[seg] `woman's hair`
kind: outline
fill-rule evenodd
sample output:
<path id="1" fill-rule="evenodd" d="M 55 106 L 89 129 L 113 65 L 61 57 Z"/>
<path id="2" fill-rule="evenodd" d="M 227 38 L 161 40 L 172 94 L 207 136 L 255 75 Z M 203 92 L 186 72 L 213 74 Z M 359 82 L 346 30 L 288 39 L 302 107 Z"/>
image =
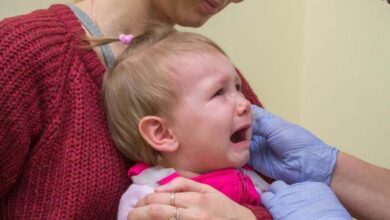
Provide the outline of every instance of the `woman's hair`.
<path id="1" fill-rule="evenodd" d="M 178 97 L 177 89 L 172 77 L 180 69 L 175 61 L 186 55 L 191 54 L 205 52 L 220 52 L 226 56 L 222 49 L 213 42 L 205 37 L 198 34 L 186 32 L 178 32 L 172 28 L 160 25 L 140 36 L 134 38 L 129 46 L 117 60 L 113 67 L 105 74 L 103 85 L 105 106 L 110 130 L 113 140 L 117 148 L 128 158 L 133 161 L 143 161 L 152 165 L 161 164 L 159 161 L 159 153 L 151 147 L 141 136 L 138 130 L 139 121 L 146 116 L 163 116 L 170 120 L 170 110 L 174 107 Z"/>

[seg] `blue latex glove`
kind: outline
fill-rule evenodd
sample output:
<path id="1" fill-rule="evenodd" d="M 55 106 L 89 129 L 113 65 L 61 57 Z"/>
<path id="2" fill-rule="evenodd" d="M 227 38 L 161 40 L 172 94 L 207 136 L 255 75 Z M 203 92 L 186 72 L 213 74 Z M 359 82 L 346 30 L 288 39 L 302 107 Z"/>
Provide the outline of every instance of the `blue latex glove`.
<path id="1" fill-rule="evenodd" d="M 329 185 L 337 157 L 338 150 L 325 144 L 311 133 L 303 128 L 282 119 L 259 107 L 252 105 L 253 123 L 253 131 L 252 142 L 250 148 L 250 157 L 249 164 L 256 170 L 276 180 L 282 180 L 288 183 L 294 183 L 307 181 L 322 182 Z"/>
<path id="2" fill-rule="evenodd" d="M 262 195 L 262 202 L 266 208 L 270 211 L 275 220 L 331 220 L 340 220 L 353 219 L 342 205 L 329 187 L 323 183 L 315 182 L 304 182 L 291 185 L 288 185 L 282 181 L 276 181 L 270 185 L 269 191 Z"/>

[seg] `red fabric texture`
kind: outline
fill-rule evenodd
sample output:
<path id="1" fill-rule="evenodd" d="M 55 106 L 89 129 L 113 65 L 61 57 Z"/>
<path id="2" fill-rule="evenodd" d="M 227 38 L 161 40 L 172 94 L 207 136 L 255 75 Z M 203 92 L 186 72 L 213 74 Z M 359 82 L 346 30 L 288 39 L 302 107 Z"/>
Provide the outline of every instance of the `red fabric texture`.
<path id="1" fill-rule="evenodd" d="M 2 219 L 111 219 L 115 218 L 120 197 L 130 183 L 126 175 L 130 163 L 116 150 L 110 138 L 102 105 L 101 94 L 102 76 L 106 70 L 93 51 L 80 48 L 81 38 L 85 33 L 76 17 L 65 5 L 53 5 L 47 10 L 40 10 L 26 15 L 5 19 L 0 22 L 0 182 L 0 213 Z M 243 87 L 245 95 L 254 103 L 260 104 L 257 98 L 244 79 Z"/>

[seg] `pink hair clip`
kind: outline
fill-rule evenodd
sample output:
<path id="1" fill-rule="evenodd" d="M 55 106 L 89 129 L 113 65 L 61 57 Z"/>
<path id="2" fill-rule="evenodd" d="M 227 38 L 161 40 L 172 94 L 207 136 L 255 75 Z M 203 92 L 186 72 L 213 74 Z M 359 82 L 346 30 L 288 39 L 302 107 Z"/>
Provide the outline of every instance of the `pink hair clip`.
<path id="1" fill-rule="evenodd" d="M 119 35 L 118 38 L 122 44 L 130 44 L 133 38 L 133 35 L 129 34 L 127 35 L 122 33 L 122 34 Z"/>

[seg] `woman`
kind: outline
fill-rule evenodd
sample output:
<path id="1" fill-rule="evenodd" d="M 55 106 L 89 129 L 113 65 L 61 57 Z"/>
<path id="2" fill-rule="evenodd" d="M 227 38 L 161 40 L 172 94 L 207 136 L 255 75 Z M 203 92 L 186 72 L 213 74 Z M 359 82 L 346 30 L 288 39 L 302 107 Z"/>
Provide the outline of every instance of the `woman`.
<path id="1" fill-rule="evenodd" d="M 172 25 L 178 24 L 195 27 L 203 25 L 207 20 L 232 2 L 237 3 L 243 0 L 103 0 L 99 1 L 85 0 L 70 6 L 62 5 L 53 5 L 49 9 L 36 11 L 22 16 L 4 19 L 0 25 L 0 105 L 2 109 L 0 116 L 0 181 L 1 218 L 8 219 L 110 219 L 115 217 L 119 198 L 129 183 L 125 173 L 129 165 L 115 149 L 110 139 L 101 103 L 101 88 L 102 76 L 115 57 L 123 51 L 125 46 L 115 42 L 100 49 L 89 50 L 84 48 L 86 37 L 97 36 L 117 36 L 121 33 L 141 33 L 148 28 L 149 24 L 160 22 Z M 205 206 L 190 200 L 185 204 L 193 208 L 188 212 L 192 216 L 192 210 L 211 216 L 226 218 L 231 214 L 235 217 L 248 219 L 256 217 L 246 208 L 236 205 L 219 193 L 210 189 L 212 194 L 208 198 L 214 206 Z M 244 92 L 251 102 L 259 104 L 258 100 L 244 81 Z M 154 208 L 144 207 L 148 213 Z M 158 214 L 153 217 L 161 218 L 162 214 Z"/>

